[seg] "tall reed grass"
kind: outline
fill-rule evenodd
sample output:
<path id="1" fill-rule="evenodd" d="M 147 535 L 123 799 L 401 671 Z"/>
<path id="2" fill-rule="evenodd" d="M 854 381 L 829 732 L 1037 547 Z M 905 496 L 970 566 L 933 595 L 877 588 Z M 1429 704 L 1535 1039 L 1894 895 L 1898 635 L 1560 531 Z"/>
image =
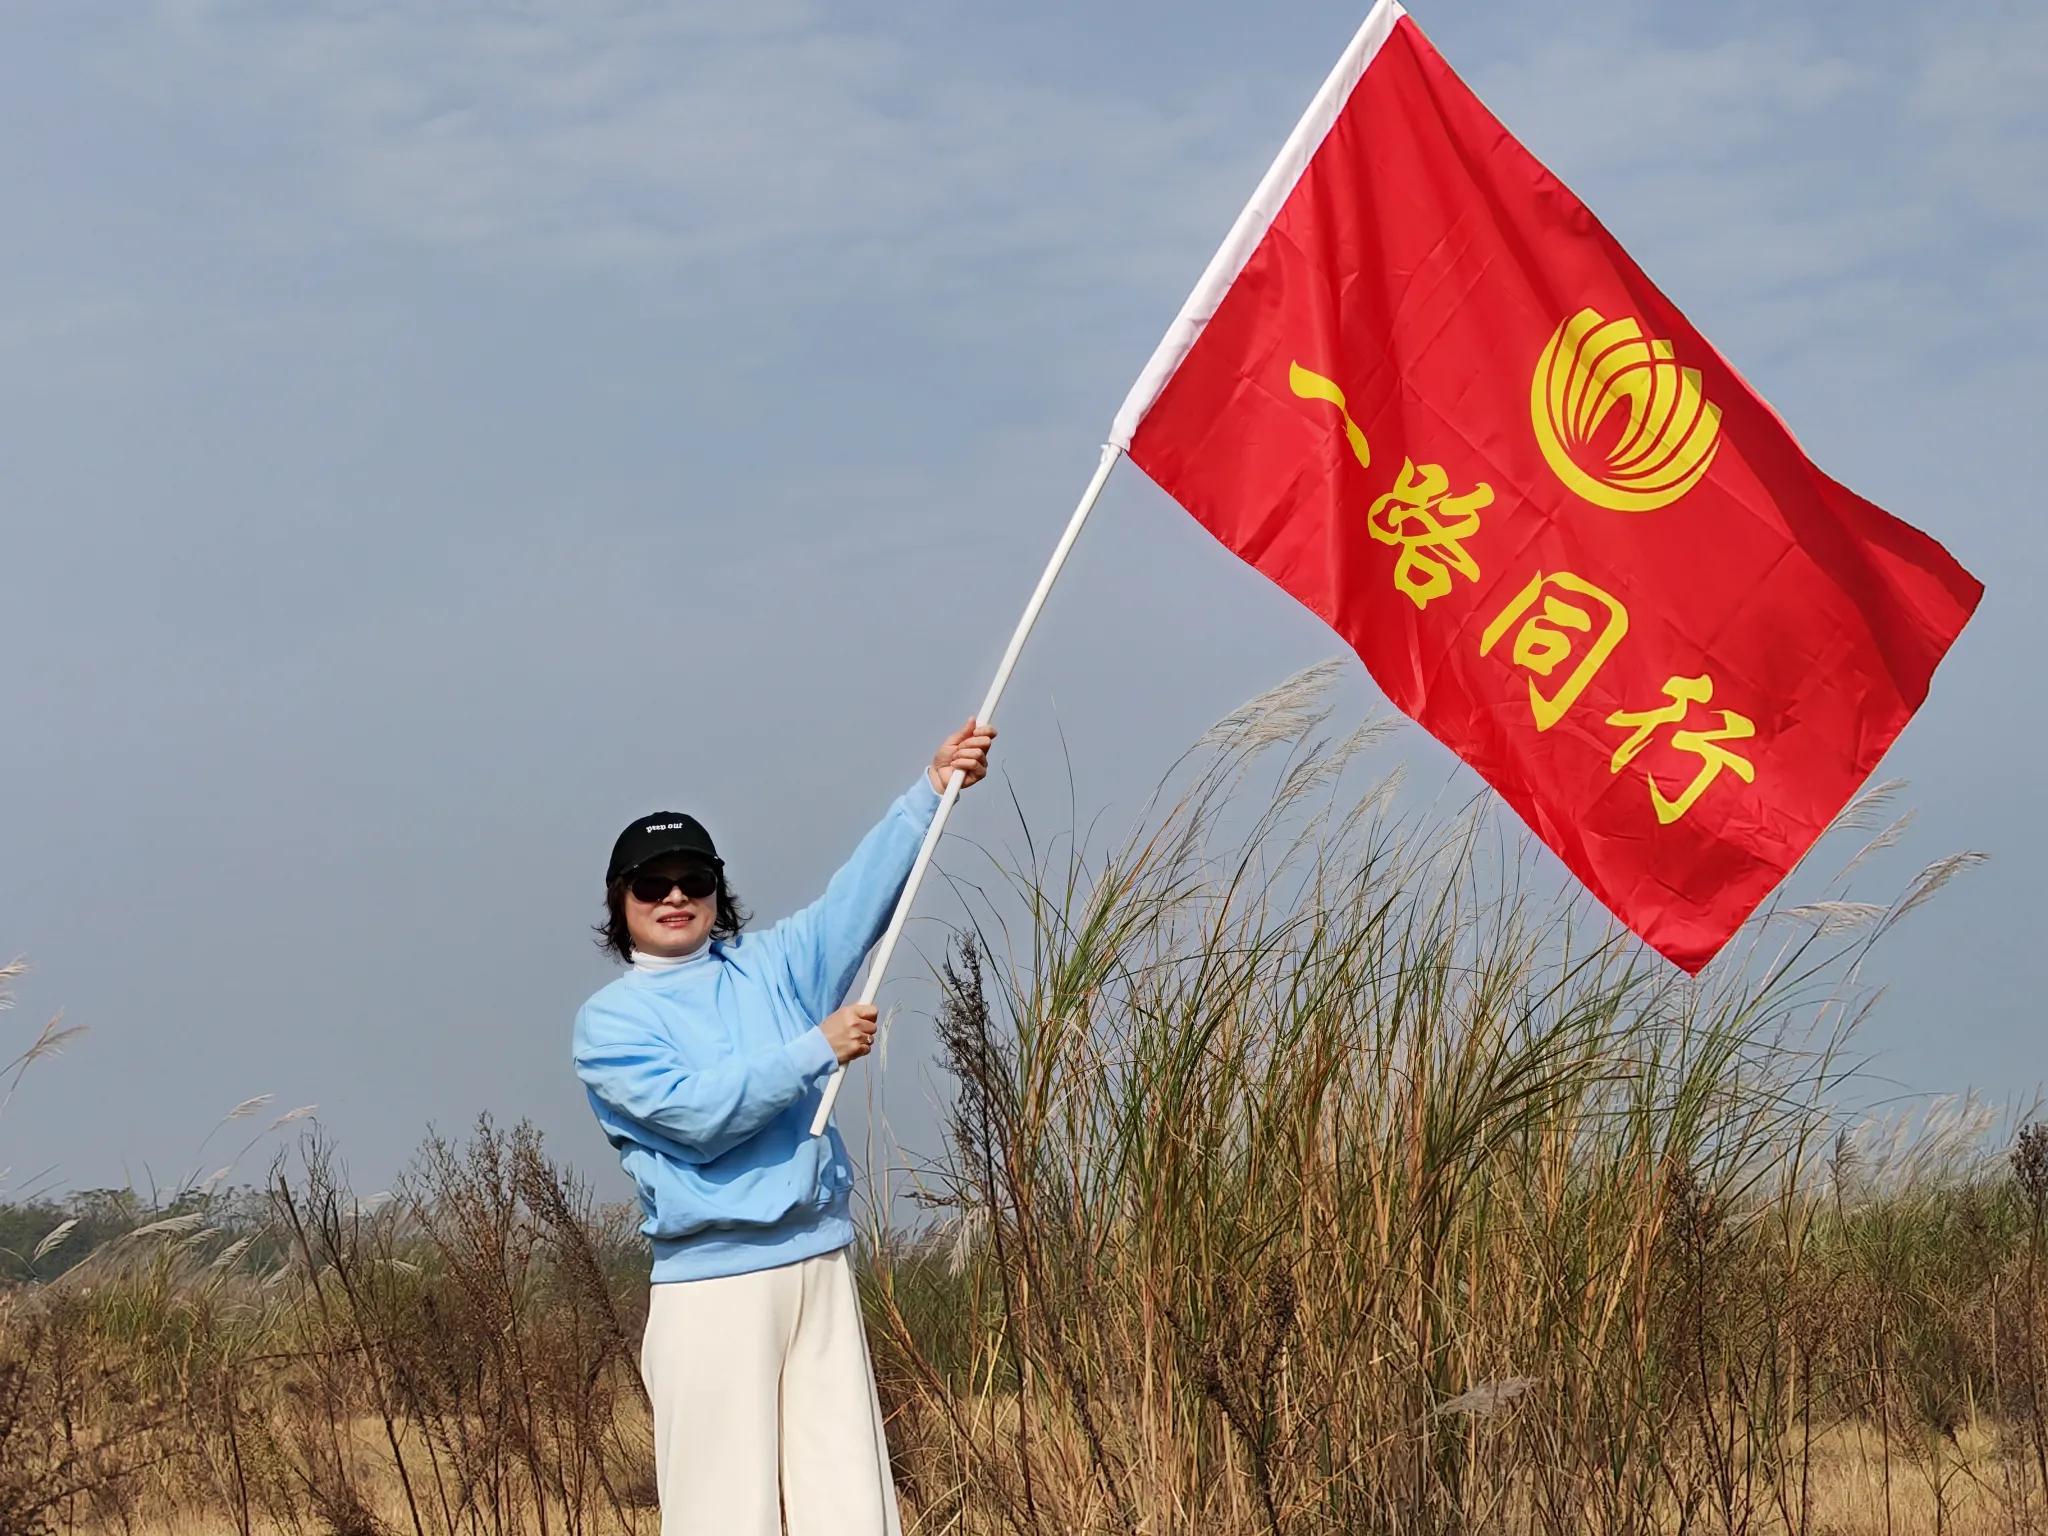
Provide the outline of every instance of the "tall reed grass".
<path id="1" fill-rule="evenodd" d="M 1850 902 L 1845 886 L 1759 923 L 1750 950 L 1696 983 L 1654 959 L 1597 913 L 1544 892 L 1486 800 L 1443 822 L 1390 815 L 1391 784 L 1339 802 L 1328 791 L 1384 726 L 1323 736 L 1325 669 L 1312 669 L 1220 723 L 1191 753 L 1173 799 L 1096 865 L 1074 850 L 1034 850 L 1014 887 L 1025 925 L 977 924 L 947 963 L 940 1041 L 959 1088 L 948 1151 L 929 1181 L 954 1218 L 948 1254 L 877 1235 L 876 1306 L 921 1493 L 966 1527 L 1026 1531 L 1816 1531 L 1816 1463 L 1844 1427 L 1866 1434 L 1889 1510 L 1945 1528 L 1963 1489 L 2018 1531 L 2042 1522 L 2037 1173 L 2013 1179 L 1985 1156 L 1990 1125 L 1975 1113 L 1924 1118 L 1899 1145 L 1875 1148 L 1840 1124 L 1844 1037 L 1870 999 L 1857 974 L 1871 943 L 1969 861 L 1942 860 L 1884 907 Z M 1272 795 L 1246 818 L 1245 785 L 1276 755 Z M 1845 819 L 1869 823 L 1889 786 Z M 1964 1456 L 1964 1430 L 1991 1442 Z"/>
<path id="2" fill-rule="evenodd" d="M 1898 839 L 1880 786 L 1844 822 L 1866 845 L 1810 902 L 1760 918 L 1746 952 L 1690 982 L 1551 887 L 1491 804 L 1403 814 L 1391 779 L 1352 788 L 1386 724 L 1329 733 L 1318 667 L 1222 720 L 1170 773 L 1132 835 L 1105 855 L 1032 843 L 946 953 L 937 1035 L 955 1088 L 943 1147 L 911 1172 L 936 1219 L 906 1226 L 874 1199 L 862 1248 L 870 1333 L 910 1528 L 916 1532 L 1371 1533 L 2021 1533 L 2047 1528 L 2048 1130 L 1953 1103 L 1886 1124 L 1844 1119 L 1869 948 L 1968 862 L 1942 860 L 1882 905 L 1851 898 L 1865 856 Z M 358 1201 L 318 1135 L 275 1167 L 260 1211 L 207 1192 L 0 1304 L 0 1533 L 133 1525 L 410 1536 L 655 1529 L 645 1421 L 633 1360 L 646 1294 L 634 1212 L 600 1204 L 522 1128 L 482 1125 L 463 1145 L 433 1139 L 389 1199 Z"/>

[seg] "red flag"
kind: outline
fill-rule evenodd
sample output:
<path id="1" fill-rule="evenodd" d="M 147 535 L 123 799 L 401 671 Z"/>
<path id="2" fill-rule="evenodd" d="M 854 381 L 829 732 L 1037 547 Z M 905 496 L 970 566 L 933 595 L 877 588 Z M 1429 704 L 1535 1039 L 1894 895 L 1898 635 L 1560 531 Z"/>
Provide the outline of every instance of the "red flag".
<path id="1" fill-rule="evenodd" d="M 1224 543 L 1315 611 L 1353 647 L 1390 698 L 1475 768 L 1618 918 L 1688 972 L 1704 966 L 1824 829 L 1901 731 L 1983 590 L 1936 542 L 1844 488 L 1809 461 L 1781 420 L 1650 281 L 1581 203 L 1490 116 L 1393 0 L 1380 0 L 1253 197 L 1120 411 L 1112 441 Z"/>

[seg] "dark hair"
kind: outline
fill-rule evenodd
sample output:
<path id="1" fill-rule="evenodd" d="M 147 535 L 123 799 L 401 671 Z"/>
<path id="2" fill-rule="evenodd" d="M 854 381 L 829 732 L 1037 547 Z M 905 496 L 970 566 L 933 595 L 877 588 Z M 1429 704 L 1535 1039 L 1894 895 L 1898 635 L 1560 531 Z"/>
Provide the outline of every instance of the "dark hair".
<path id="1" fill-rule="evenodd" d="M 626 891 L 632 872 L 628 870 L 610 881 L 606 889 L 607 920 L 594 927 L 598 946 L 621 963 L 630 963 L 632 947 L 625 912 Z M 731 939 L 741 932 L 751 915 L 740 903 L 727 881 L 724 870 L 719 867 L 715 915 L 709 936 L 714 939 Z"/>

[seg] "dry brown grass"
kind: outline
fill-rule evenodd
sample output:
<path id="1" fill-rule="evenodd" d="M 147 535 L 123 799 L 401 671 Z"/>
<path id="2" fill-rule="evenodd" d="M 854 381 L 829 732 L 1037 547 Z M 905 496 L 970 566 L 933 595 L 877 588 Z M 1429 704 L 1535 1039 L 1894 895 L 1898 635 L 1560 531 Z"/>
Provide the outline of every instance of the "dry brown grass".
<path id="1" fill-rule="evenodd" d="M 1966 1105 L 1860 1130 L 1838 1121 L 1836 1046 L 1867 1000 L 1857 977 L 1870 941 L 1963 866 L 1945 860 L 1884 905 L 1852 900 L 1845 883 L 1761 934 L 1791 938 L 1694 984 L 1525 890 L 1480 814 L 1441 827 L 1387 823 L 1379 789 L 1342 808 L 1322 798 L 1372 729 L 1323 745 L 1310 676 L 1219 724 L 1167 810 L 1100 862 L 1015 872 L 1029 924 L 949 955 L 939 1037 L 958 1092 L 945 1151 L 917 1174 L 938 1222 L 916 1235 L 874 1226 L 863 1245 L 869 1329 L 911 1530 L 933 1536 L 1649 1536 L 2028 1536 L 2048 1525 L 2048 1127 L 2001 1127 Z M 562 1536 L 655 1530 L 647 1433 L 634 1356 L 647 1293 L 634 1212 L 595 1205 L 528 1132 L 482 1124 L 464 1144 L 431 1141 L 391 1199 L 360 1204 L 319 1136 L 275 1168 L 260 1210 L 193 1190 L 71 1268 L 0 1297 L 0 1536 L 112 1531 L 364 1536 Z M 1287 748 L 1272 802 L 1234 842 L 1219 831 L 1253 758 Z"/>
<path id="2" fill-rule="evenodd" d="M 1880 1457 L 1868 1431 L 1844 1426 L 1818 1440 L 1813 1467 L 1812 1508 L 1806 1528 L 1820 1536 L 1898 1536 L 1942 1530 L 1949 1536 L 2009 1536 L 2034 1529 L 2011 1520 L 2005 1491 L 1959 1474 L 1938 1517 L 1933 1483 L 1922 1475 L 1896 1486 L 1887 1509 Z M 407 1527 L 406 1495 L 381 1447 L 381 1431 L 372 1419 L 358 1422 L 351 1437 L 361 1464 L 358 1487 L 379 1530 L 401 1530 Z M 241 1529 L 224 1511 L 201 1504 L 137 1514 L 124 1527 L 129 1536 L 242 1536 Z M 1996 1464 L 1995 1436 L 1973 1429 L 1962 1435 L 1955 1451 L 1959 1465 L 1982 1467 Z M 637 1536 L 657 1536 L 659 1516 L 652 1506 L 629 1512 L 611 1528 Z M 304 1528 L 258 1517 L 249 1526 L 249 1536 L 295 1536 Z M 906 1531 L 914 1536 L 940 1529 L 913 1507 L 905 1508 Z M 1780 1521 L 1753 1526 L 1760 1536 L 1789 1529 Z M 1164 1533 L 1178 1528 L 1156 1522 L 1144 1529 Z M 621 1426 L 626 1435 L 646 1432 L 643 1424 Z M 1668 1529 L 1675 1523 L 1668 1509 L 1663 1514 Z"/>

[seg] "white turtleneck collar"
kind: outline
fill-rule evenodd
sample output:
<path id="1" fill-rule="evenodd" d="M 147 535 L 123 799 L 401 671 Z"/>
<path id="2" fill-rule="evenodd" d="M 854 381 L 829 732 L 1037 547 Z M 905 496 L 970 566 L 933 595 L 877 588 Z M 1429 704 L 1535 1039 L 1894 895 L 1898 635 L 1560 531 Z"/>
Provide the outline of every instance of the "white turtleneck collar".
<path id="1" fill-rule="evenodd" d="M 706 963 L 710 959 L 711 945 L 709 938 L 694 950 L 681 956 L 668 957 L 653 955 L 635 948 L 631 950 L 631 964 L 634 971 L 653 974 L 665 974 Z"/>

